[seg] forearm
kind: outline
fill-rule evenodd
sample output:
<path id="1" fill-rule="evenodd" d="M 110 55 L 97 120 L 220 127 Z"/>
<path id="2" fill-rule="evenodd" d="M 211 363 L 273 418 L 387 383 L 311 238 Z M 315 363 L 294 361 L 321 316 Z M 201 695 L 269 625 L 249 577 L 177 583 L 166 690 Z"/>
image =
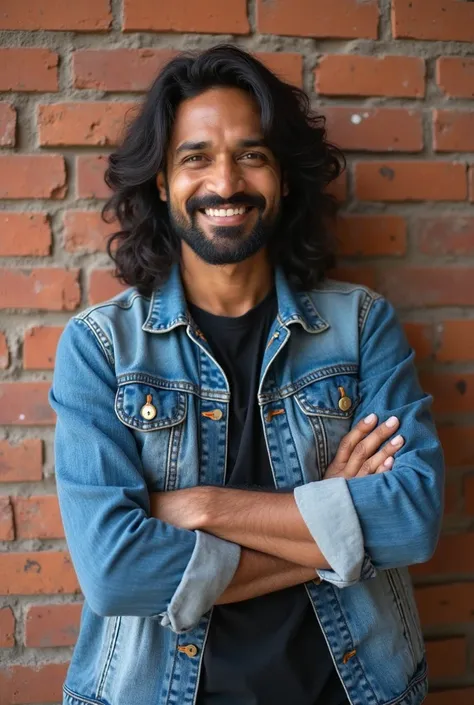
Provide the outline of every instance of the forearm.
<path id="1" fill-rule="evenodd" d="M 203 517 L 201 529 L 214 535 L 253 550 L 313 569 L 329 569 L 330 567 L 311 535 L 297 507 L 292 493 L 279 494 L 222 488 L 208 488 L 211 493 L 208 509 Z"/>
<path id="2" fill-rule="evenodd" d="M 315 578 L 315 573 L 314 569 L 294 564 L 279 558 L 248 549 L 242 549 L 238 568 L 231 582 L 215 604 L 226 604 L 238 602 L 274 592 L 306 582 Z"/>

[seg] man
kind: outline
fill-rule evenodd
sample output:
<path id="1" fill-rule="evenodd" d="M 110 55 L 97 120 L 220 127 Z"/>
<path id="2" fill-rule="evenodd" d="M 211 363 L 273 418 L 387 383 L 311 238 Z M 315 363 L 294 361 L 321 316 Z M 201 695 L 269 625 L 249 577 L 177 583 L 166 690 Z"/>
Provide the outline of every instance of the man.
<path id="1" fill-rule="evenodd" d="M 195 56 L 180 55 L 162 70 L 121 146 L 110 158 L 106 179 L 114 193 L 105 211 L 121 223 L 110 250 L 122 279 L 134 288 L 73 318 L 60 341 L 51 402 L 57 413 L 56 470 L 61 511 L 72 558 L 85 598 L 81 629 L 64 690 L 65 704 L 152 705 L 369 705 L 422 703 L 426 692 L 426 665 L 415 605 L 405 565 L 427 560 L 435 549 L 441 516 L 443 459 L 430 414 L 430 399 L 419 389 L 410 352 L 390 304 L 364 287 L 334 282 L 325 278 L 332 261 L 327 223 L 334 206 L 325 189 L 341 170 L 340 153 L 326 141 L 323 121 L 312 114 L 305 94 L 279 80 L 252 57 L 233 47 L 219 46 Z"/>

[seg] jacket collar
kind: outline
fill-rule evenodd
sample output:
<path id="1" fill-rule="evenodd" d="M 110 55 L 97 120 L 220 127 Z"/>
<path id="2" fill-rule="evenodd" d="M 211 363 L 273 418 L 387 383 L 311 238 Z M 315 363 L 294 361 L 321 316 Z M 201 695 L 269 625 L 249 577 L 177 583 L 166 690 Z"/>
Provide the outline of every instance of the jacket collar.
<path id="1" fill-rule="evenodd" d="M 153 292 L 151 299 L 147 318 L 141 329 L 147 332 L 158 333 L 165 333 L 179 326 L 193 324 L 188 311 L 180 274 L 179 266 L 175 264 L 171 269 L 168 279 L 164 284 Z M 278 318 L 282 326 L 287 326 L 295 323 L 299 324 L 309 333 L 319 333 L 328 328 L 329 324 L 320 316 L 308 294 L 304 292 L 296 292 L 289 284 L 281 269 L 277 268 L 275 274 L 275 281 L 278 303 Z"/>

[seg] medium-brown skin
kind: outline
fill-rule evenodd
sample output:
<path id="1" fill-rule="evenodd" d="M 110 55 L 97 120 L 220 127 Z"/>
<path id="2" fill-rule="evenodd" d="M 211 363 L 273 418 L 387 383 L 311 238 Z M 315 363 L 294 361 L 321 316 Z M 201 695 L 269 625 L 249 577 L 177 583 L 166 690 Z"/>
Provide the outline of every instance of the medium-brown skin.
<path id="1" fill-rule="evenodd" d="M 197 487 L 151 495 L 151 515 L 176 526 L 192 530 L 202 530 L 241 545 L 242 550 L 240 563 L 232 581 L 220 598 L 218 604 L 235 602 L 265 594 L 314 579 L 316 569 L 329 569 L 329 565 L 310 534 L 298 510 L 292 493 L 279 494 L 211 487 Z M 276 215 L 287 190 L 277 160 L 264 143 L 257 104 L 241 90 L 230 88 L 216 88 L 183 102 L 178 109 L 167 157 L 167 179 L 171 208 L 189 223 L 186 204 L 191 197 L 216 194 L 225 200 L 238 192 L 263 196 L 266 203 L 263 217 Z M 187 297 L 191 302 L 216 315 L 241 316 L 265 298 L 273 283 L 273 275 L 265 248 L 240 263 L 221 266 L 210 265 L 197 256 L 190 246 L 182 242 L 181 274 Z M 400 435 L 396 444 L 386 443 L 399 426 L 398 418 L 377 427 L 377 418 L 373 415 L 357 425 L 341 442 L 337 455 L 326 472 L 325 480 L 336 476 L 350 478 L 390 470 L 394 455 L 404 444 Z M 199 227 L 211 241 L 215 225 L 244 225 L 244 238 L 250 233 L 259 215 L 254 207 L 246 214 L 223 218 L 197 213 Z M 168 200 L 164 173 L 156 177 L 161 200 Z"/>

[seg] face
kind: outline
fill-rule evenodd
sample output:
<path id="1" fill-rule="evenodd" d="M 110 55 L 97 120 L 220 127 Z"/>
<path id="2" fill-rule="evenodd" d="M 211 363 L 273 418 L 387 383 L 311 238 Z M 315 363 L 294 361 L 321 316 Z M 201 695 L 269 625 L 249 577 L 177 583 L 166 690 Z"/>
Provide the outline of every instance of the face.
<path id="1" fill-rule="evenodd" d="M 278 222 L 282 197 L 285 193 L 278 163 L 265 143 L 261 129 L 258 105 L 249 95 L 239 89 L 229 88 L 215 88 L 182 102 L 178 108 L 167 155 L 167 172 L 158 174 L 157 183 L 161 200 L 168 201 L 170 222 L 177 235 L 202 259 L 211 264 L 228 264 L 243 261 L 265 247 L 274 232 Z"/>

